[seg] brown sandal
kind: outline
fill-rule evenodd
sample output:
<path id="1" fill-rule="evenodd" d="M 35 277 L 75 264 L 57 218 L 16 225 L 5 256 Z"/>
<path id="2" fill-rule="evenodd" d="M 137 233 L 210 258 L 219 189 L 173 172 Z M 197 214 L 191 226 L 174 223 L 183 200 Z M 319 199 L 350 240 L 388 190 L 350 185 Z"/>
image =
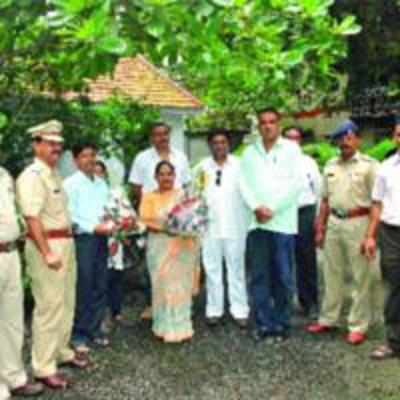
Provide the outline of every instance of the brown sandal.
<path id="1" fill-rule="evenodd" d="M 389 346 L 386 345 L 382 345 L 378 347 L 370 354 L 370 358 L 374 360 L 385 360 L 397 357 L 399 356 L 399 354 L 393 351 Z"/>

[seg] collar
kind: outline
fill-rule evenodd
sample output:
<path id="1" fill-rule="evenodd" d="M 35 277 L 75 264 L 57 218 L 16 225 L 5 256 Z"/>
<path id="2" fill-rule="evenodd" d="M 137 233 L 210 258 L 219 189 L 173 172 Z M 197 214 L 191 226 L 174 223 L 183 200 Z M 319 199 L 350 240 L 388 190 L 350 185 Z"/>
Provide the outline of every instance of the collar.
<path id="1" fill-rule="evenodd" d="M 339 158 L 339 162 L 341 163 L 345 163 L 356 162 L 360 161 L 361 157 L 361 153 L 358 151 L 356 151 L 354 155 L 349 159 L 347 160 L 343 160 L 343 159 L 340 155 Z"/>
<path id="2" fill-rule="evenodd" d="M 217 169 L 225 168 L 226 166 L 230 166 L 232 163 L 233 158 L 231 154 L 228 154 L 227 158 L 225 162 L 222 166 L 217 163 L 213 157 L 210 158 L 210 163 L 212 168 Z"/>
<path id="3" fill-rule="evenodd" d="M 92 180 L 91 178 L 90 178 L 84 173 L 80 170 L 78 169 L 76 173 L 77 173 L 80 178 L 85 180 L 86 181 L 90 182 L 92 184 L 99 184 L 101 182 L 100 178 L 94 175 Z"/>
<path id="4" fill-rule="evenodd" d="M 50 175 L 54 174 L 55 170 L 56 169 L 49 166 L 49 165 L 42 160 L 38 158 L 35 158 L 34 160 L 34 164 L 40 168 L 45 174 Z"/>
<path id="5" fill-rule="evenodd" d="M 151 152 L 153 157 L 161 158 L 158 152 L 154 146 L 151 146 Z M 176 151 L 171 145 L 169 149 L 169 154 L 171 157 L 171 158 L 175 157 L 176 153 Z"/>
<path id="6" fill-rule="evenodd" d="M 256 148 L 261 152 L 264 154 L 266 154 L 281 147 L 284 144 L 285 140 L 281 135 L 280 135 L 272 147 L 269 151 L 266 151 L 261 136 L 256 142 Z"/>

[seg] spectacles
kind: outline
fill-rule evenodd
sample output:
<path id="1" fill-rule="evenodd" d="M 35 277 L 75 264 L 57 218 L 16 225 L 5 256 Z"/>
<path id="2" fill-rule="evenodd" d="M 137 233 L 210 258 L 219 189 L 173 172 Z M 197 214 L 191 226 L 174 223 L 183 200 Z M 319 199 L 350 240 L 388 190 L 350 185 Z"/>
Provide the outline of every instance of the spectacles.
<path id="1" fill-rule="evenodd" d="M 222 175 L 222 170 L 218 170 L 216 174 L 216 183 L 215 181 L 216 186 L 220 186 L 221 185 Z"/>

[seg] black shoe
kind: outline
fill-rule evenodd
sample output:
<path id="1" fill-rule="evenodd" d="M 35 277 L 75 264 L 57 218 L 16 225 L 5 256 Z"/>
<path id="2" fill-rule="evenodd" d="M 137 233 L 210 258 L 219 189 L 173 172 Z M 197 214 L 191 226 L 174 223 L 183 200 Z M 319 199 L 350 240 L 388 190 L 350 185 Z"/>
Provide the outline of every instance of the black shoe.
<path id="1" fill-rule="evenodd" d="M 246 330 L 248 327 L 248 319 L 246 318 L 233 318 L 234 321 L 237 326 L 242 330 Z"/>
<path id="2" fill-rule="evenodd" d="M 274 341 L 278 342 L 282 342 L 288 339 L 289 337 L 289 330 L 285 329 L 276 330 L 256 329 L 255 329 L 252 334 L 253 338 L 256 342 L 260 342 L 268 338 L 270 338 L 274 339 Z"/>
<path id="3" fill-rule="evenodd" d="M 210 318 L 206 318 L 206 324 L 210 327 L 215 327 L 222 323 L 222 317 L 208 317 Z"/>
<path id="4" fill-rule="evenodd" d="M 304 318 L 306 318 L 310 320 L 314 320 L 318 318 L 319 313 L 319 309 L 317 305 L 312 305 L 310 306 L 304 307 L 304 306 L 299 310 L 299 314 Z"/>
<path id="5" fill-rule="evenodd" d="M 311 320 L 317 320 L 319 316 L 319 309 L 318 305 L 314 305 L 309 308 L 308 318 Z"/>
<path id="6" fill-rule="evenodd" d="M 267 338 L 268 336 L 265 330 L 256 329 L 252 331 L 251 335 L 255 342 L 261 342 Z"/>
<path id="7" fill-rule="evenodd" d="M 257 342 L 260 342 L 268 338 L 271 338 L 276 337 L 277 333 L 274 331 L 272 331 L 265 329 L 256 328 L 252 333 L 252 335 L 253 339 Z"/>
<path id="8" fill-rule="evenodd" d="M 290 331 L 287 329 L 277 332 L 276 333 L 274 337 L 275 342 L 280 343 L 281 343 L 289 339 L 290 335 Z"/>

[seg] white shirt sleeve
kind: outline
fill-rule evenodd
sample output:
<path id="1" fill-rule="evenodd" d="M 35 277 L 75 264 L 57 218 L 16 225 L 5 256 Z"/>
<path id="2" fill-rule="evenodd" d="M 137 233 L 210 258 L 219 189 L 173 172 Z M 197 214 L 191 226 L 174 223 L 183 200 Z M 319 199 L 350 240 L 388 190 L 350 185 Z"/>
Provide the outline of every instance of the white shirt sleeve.
<path id="1" fill-rule="evenodd" d="M 141 154 L 138 154 L 132 164 L 129 177 L 129 183 L 142 186 L 144 185 L 145 178 L 141 160 Z"/>
<path id="2" fill-rule="evenodd" d="M 181 163 L 182 163 L 181 167 L 182 169 L 182 173 L 181 177 L 182 183 L 181 181 L 182 186 L 189 184 L 191 181 L 192 180 L 191 173 L 188 160 L 185 154 L 182 154 L 182 159 Z"/>
<path id="3" fill-rule="evenodd" d="M 386 191 L 386 180 L 385 176 L 382 172 L 382 168 L 378 173 L 375 181 L 372 193 L 372 197 L 373 201 L 382 202 L 384 199 Z"/>

